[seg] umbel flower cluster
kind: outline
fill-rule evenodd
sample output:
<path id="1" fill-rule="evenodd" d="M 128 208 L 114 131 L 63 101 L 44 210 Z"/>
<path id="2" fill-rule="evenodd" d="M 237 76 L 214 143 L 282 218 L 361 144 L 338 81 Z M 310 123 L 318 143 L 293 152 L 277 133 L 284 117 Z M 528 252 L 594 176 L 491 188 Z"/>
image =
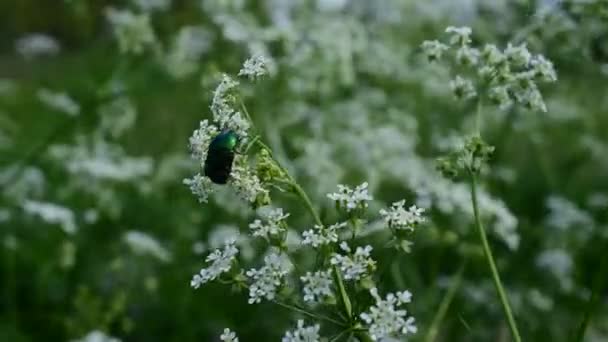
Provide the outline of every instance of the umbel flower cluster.
<path id="1" fill-rule="evenodd" d="M 424 41 L 421 46 L 424 53 L 430 61 L 437 61 L 444 60 L 444 55 L 448 55 L 454 65 L 454 69 L 461 70 L 463 74 L 457 74 L 450 84 L 451 89 L 456 97 L 464 100 L 484 96 L 503 110 L 514 105 L 520 105 L 530 110 L 546 112 L 547 109 L 541 93 L 538 87 L 539 83 L 555 82 L 557 77 L 553 64 L 542 55 L 533 55 L 527 48 L 525 43 L 518 45 L 509 44 L 503 50 L 492 44 L 487 44 L 482 47 L 473 47 L 471 38 L 472 30 L 468 27 L 449 27 L 445 30 L 450 36 L 448 45 L 437 40 Z"/>
<path id="2" fill-rule="evenodd" d="M 211 141 L 221 132 L 229 130 L 238 135 L 237 154 L 226 185 L 216 185 L 200 173 L 184 181 L 201 202 L 206 203 L 216 186 L 228 186 L 257 211 L 258 218 L 253 219 L 246 230 L 252 239 L 263 241 L 267 247 L 260 266 L 248 267 L 240 256 L 239 246 L 234 238 L 226 240 L 223 247 L 212 251 L 205 259 L 206 265 L 192 277 L 191 286 L 196 289 L 214 280 L 248 294 L 248 303 L 253 305 L 267 301 L 305 315 L 297 320 L 295 327 L 285 332 L 282 342 L 301 341 L 321 341 L 323 336 L 336 336 L 351 332 L 364 341 L 378 341 L 388 338 L 398 338 L 416 331 L 415 320 L 404 307 L 413 297 L 408 290 L 380 295 L 376 284 L 381 282 L 374 257 L 374 247 L 361 243 L 372 198 L 366 182 L 354 187 L 338 184 L 337 192 L 328 194 L 326 198 L 334 203 L 340 219 L 336 222 L 327 223 L 322 221 L 304 190 L 272 156 L 272 152 L 254 132 L 252 122 L 238 93 L 239 82 L 227 75 L 223 75 L 213 95 L 211 106 L 212 120 L 203 120 L 190 138 L 191 155 L 203 168 Z M 413 205 L 406 208 L 404 200 L 393 203 L 389 208 L 380 210 L 378 214 L 395 240 L 402 240 L 424 222 L 424 210 Z M 313 219 L 310 228 L 298 232 L 289 225 L 290 214 L 277 205 L 273 190 L 276 188 L 297 197 Z M 254 57 L 246 62 L 238 75 L 252 81 L 257 81 L 267 74 L 266 57 Z M 239 341 L 236 333 L 226 328 L 219 338 L 223 341 Z M 311 270 L 310 263 L 298 262 L 298 257 L 317 261 Z M 295 234 L 288 242 L 289 234 Z"/>

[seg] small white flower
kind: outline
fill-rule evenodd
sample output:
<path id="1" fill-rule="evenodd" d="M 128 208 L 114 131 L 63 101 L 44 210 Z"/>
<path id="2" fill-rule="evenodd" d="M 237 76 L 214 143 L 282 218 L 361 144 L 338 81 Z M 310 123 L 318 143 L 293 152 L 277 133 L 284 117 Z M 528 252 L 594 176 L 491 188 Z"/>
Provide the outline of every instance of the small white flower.
<path id="1" fill-rule="evenodd" d="M 368 208 L 368 202 L 374 198 L 368 193 L 368 184 L 369 183 L 365 182 L 352 189 L 342 184 L 338 185 L 338 192 L 328 194 L 327 197 L 337 202 L 337 204 L 345 209 L 349 212 L 359 208 Z"/>
<path id="2" fill-rule="evenodd" d="M 532 59 L 531 63 L 532 71 L 534 72 L 535 76 L 539 77 L 541 81 L 546 82 L 553 82 L 557 81 L 557 75 L 554 67 L 552 62 L 548 60 L 542 55 L 538 55 Z"/>
<path id="3" fill-rule="evenodd" d="M 509 108 L 513 103 L 513 101 L 509 92 L 509 87 L 505 86 L 497 86 L 490 88 L 488 96 L 492 101 L 498 105 L 501 110 Z"/>
<path id="4" fill-rule="evenodd" d="M 450 45 L 461 45 L 461 46 L 469 44 L 471 41 L 470 36 L 472 33 L 471 27 L 458 27 L 450 26 L 446 28 L 445 32 L 452 34 L 450 41 Z"/>
<path id="5" fill-rule="evenodd" d="M 305 326 L 303 320 L 298 320 L 296 329 L 292 331 L 287 331 L 282 339 L 282 342 L 320 342 L 319 330 L 320 332 L 320 325 L 317 324 L 313 326 Z"/>
<path id="6" fill-rule="evenodd" d="M 133 0 L 134 4 L 140 9 L 145 12 L 158 11 L 163 11 L 167 10 L 170 6 L 171 4 L 171 0 Z"/>
<path id="7" fill-rule="evenodd" d="M 307 272 L 305 276 L 300 277 L 300 278 L 304 285 L 303 292 L 304 290 L 304 302 L 321 302 L 324 298 L 333 297 L 332 285 L 333 283 L 331 272 L 331 270 L 326 270 L 324 271 L 317 271 L 313 273 Z"/>
<path id="8" fill-rule="evenodd" d="M 261 77 L 268 74 L 268 66 L 269 61 L 265 56 L 261 55 L 254 55 L 245 61 L 241 70 L 239 71 L 238 76 L 245 76 L 253 80 Z"/>
<path id="9" fill-rule="evenodd" d="M 437 60 L 441 58 L 444 52 L 448 50 L 448 46 L 436 40 L 431 41 L 425 41 L 420 45 L 423 51 L 427 58 L 431 61 Z"/>
<path id="10" fill-rule="evenodd" d="M 218 130 L 216 126 L 208 122 L 208 120 L 202 120 L 199 124 L 199 128 L 195 130 L 189 139 L 189 146 L 192 158 L 198 161 L 202 164 L 206 158 L 209 145 L 213 138 L 218 134 Z"/>
<path id="11" fill-rule="evenodd" d="M 235 245 L 237 241 L 234 239 L 230 239 L 225 242 L 224 250 L 217 249 L 207 256 L 205 261 L 212 264 L 206 268 L 202 268 L 199 273 L 194 275 L 190 283 L 192 287 L 196 289 L 200 287 L 201 285 L 214 280 L 222 274 L 229 271 L 235 258 L 239 251 Z"/>
<path id="12" fill-rule="evenodd" d="M 223 74 L 220 82 L 214 92 L 211 107 L 214 122 L 219 126 L 220 130 L 224 130 L 229 129 L 233 131 L 242 139 L 247 138 L 247 132 L 250 128 L 250 124 L 244 116 L 243 114 L 233 109 L 235 98 L 232 93 L 233 89 L 237 87 L 239 83 L 226 74 Z"/>
<path id="13" fill-rule="evenodd" d="M 69 115 L 70 116 L 77 116 L 80 112 L 80 107 L 78 103 L 70 97 L 67 93 L 63 92 L 57 92 L 44 88 L 42 88 L 37 91 L 37 96 L 40 101 L 49 107 L 55 110 L 60 111 Z"/>
<path id="14" fill-rule="evenodd" d="M 425 212 L 423 208 L 419 208 L 415 205 L 410 206 L 407 210 L 405 207 L 405 200 L 394 202 L 388 210 L 384 209 L 380 210 L 380 214 L 389 227 L 399 230 L 408 230 L 413 231 L 418 224 L 423 223 L 426 219 L 421 215 Z"/>
<path id="15" fill-rule="evenodd" d="M 150 255 L 163 262 L 167 262 L 171 261 L 171 253 L 161 245 L 161 243 L 152 236 L 144 232 L 131 230 L 126 232 L 123 237 L 123 241 L 128 245 L 135 254 L 146 255 Z"/>
<path id="16" fill-rule="evenodd" d="M 315 225 L 314 228 L 303 232 L 302 235 L 303 239 L 301 243 L 304 245 L 311 245 L 315 248 L 319 246 L 338 242 L 338 232 L 341 228 L 346 227 L 347 223 L 343 222 L 341 223 L 337 223 L 328 227 L 318 226 L 320 225 Z"/>
<path id="17" fill-rule="evenodd" d="M 463 46 L 457 50 L 456 55 L 456 59 L 459 64 L 468 66 L 472 66 L 477 65 L 479 59 L 480 53 L 478 49 L 472 48 L 468 46 Z"/>
<path id="18" fill-rule="evenodd" d="M 212 37 L 210 32 L 204 28 L 199 26 L 183 26 L 179 31 L 174 38 L 170 50 L 165 57 L 165 63 L 168 73 L 177 79 L 180 79 L 191 75 L 197 71 L 199 67 L 199 61 L 202 55 L 210 49 Z"/>
<path id="19" fill-rule="evenodd" d="M 266 211 L 261 214 L 265 222 L 264 223 L 259 219 L 254 220 L 249 226 L 249 227 L 252 232 L 253 236 L 262 237 L 266 239 L 270 239 L 279 235 L 280 234 L 285 232 L 284 220 L 289 217 L 289 213 L 284 214 L 282 208 L 277 208 L 275 209 L 271 209 Z"/>
<path id="20" fill-rule="evenodd" d="M 231 177 L 229 181 L 240 197 L 244 200 L 251 203 L 255 203 L 257 199 L 264 198 L 268 196 L 269 191 L 263 187 L 259 178 L 251 167 L 247 164 L 246 160 L 237 155 L 232 169 Z"/>
<path id="21" fill-rule="evenodd" d="M 330 264 L 337 266 L 343 274 L 345 280 L 359 280 L 370 273 L 375 268 L 376 262 L 371 257 L 371 252 L 373 248 L 368 245 L 364 247 L 357 247 L 353 255 L 343 255 L 336 253 L 333 254 L 330 260 Z M 342 242 L 339 247 L 345 252 L 351 254 L 352 251 L 346 242 Z"/>
<path id="22" fill-rule="evenodd" d="M 60 50 L 60 45 L 56 39 L 48 35 L 40 33 L 32 33 L 18 39 L 15 45 L 18 53 L 27 59 L 43 56 L 52 56 L 58 54 Z"/>
<path id="23" fill-rule="evenodd" d="M 415 325 L 415 319 L 411 316 L 407 316 L 407 311 L 400 308 L 403 305 L 411 302 L 411 293 L 408 291 L 387 294 L 385 300 L 379 296 L 377 288 L 371 288 L 370 293 L 375 300 L 376 304 L 360 315 L 361 319 L 369 325 L 369 329 L 370 337 L 375 341 L 382 340 L 386 338 L 395 337 L 417 332 L 417 328 Z"/>
<path id="24" fill-rule="evenodd" d="M 234 332 L 227 328 L 225 328 L 223 332 L 220 336 L 220 340 L 224 342 L 238 342 L 239 340 L 235 332 Z"/>
<path id="25" fill-rule="evenodd" d="M 505 56 L 495 45 L 491 44 L 486 44 L 483 49 L 481 53 L 481 57 L 485 63 L 491 66 L 496 66 L 500 64 L 505 60 Z"/>
<path id="26" fill-rule="evenodd" d="M 191 178 L 187 178 L 183 180 L 183 184 L 189 187 L 191 191 L 198 199 L 200 203 L 207 203 L 210 194 L 214 192 L 213 185 L 212 181 L 207 177 L 202 176 L 199 172 Z"/>
<path id="27" fill-rule="evenodd" d="M 156 43 L 156 38 L 154 32 L 151 26 L 148 14 L 141 14 L 137 15 L 127 10 L 117 10 L 109 7 L 106 11 L 106 17 L 113 27 L 114 34 L 118 40 L 119 48 L 122 53 L 131 53 L 138 55 L 142 53 L 146 47 Z"/>
<path id="28" fill-rule="evenodd" d="M 450 81 L 450 87 L 456 97 L 457 98 L 466 100 L 475 97 L 477 94 L 475 88 L 473 84 L 470 80 L 463 78 L 458 75 L 454 80 Z"/>
<path id="29" fill-rule="evenodd" d="M 70 209 L 53 203 L 41 202 L 30 200 L 26 200 L 23 204 L 23 208 L 26 213 L 33 216 L 38 216 L 44 221 L 51 224 L 59 224 L 65 233 L 70 235 L 76 233 L 77 229 L 74 214 Z"/>
<path id="30" fill-rule="evenodd" d="M 70 341 L 72 342 L 121 342 L 121 340 L 112 336 L 108 335 L 101 331 L 97 330 L 94 330 L 89 332 L 86 336 L 84 336 L 81 338 L 73 340 Z"/>
<path id="31" fill-rule="evenodd" d="M 283 279 L 288 273 L 287 267 L 279 255 L 272 253 L 264 258 L 265 265 L 259 269 L 251 269 L 245 273 L 252 281 L 252 283 L 249 288 L 249 304 L 260 303 L 262 299 L 274 300 L 277 290 L 281 286 Z"/>
<path id="32" fill-rule="evenodd" d="M 525 42 L 518 46 L 514 46 L 510 42 L 504 52 L 505 55 L 510 62 L 516 67 L 525 67 L 529 65 L 532 59 L 532 54 L 528 51 Z"/>

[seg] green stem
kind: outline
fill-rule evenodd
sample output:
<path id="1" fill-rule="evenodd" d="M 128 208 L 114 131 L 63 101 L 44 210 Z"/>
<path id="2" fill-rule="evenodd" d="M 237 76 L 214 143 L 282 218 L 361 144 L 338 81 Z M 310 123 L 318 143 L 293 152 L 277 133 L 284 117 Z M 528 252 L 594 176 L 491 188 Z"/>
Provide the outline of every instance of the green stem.
<path id="1" fill-rule="evenodd" d="M 345 328 L 345 324 L 329 317 L 324 316 L 313 313 L 294 305 L 289 304 L 278 301 L 275 300 L 274 303 L 278 305 L 287 309 L 292 310 L 313 318 L 326 321 Z"/>
<path id="2" fill-rule="evenodd" d="M 586 329 L 589 324 L 591 317 L 597 306 L 599 299 L 601 291 L 608 277 L 608 256 L 605 256 L 600 264 L 600 268 L 596 274 L 594 278 L 593 285 L 592 294 L 589 300 L 586 305 L 585 313 L 581 322 L 577 330 L 574 341 L 581 342 L 584 340 L 585 333 Z"/>
<path id="3" fill-rule="evenodd" d="M 514 341 L 521 342 L 521 338 L 505 291 L 502 284 L 499 273 L 494 260 L 480 216 L 479 212 L 477 194 L 477 182 L 475 174 L 471 173 L 471 192 L 475 222 L 482 244 L 483 250 L 492 274 L 494 284 L 497 291 Z"/>
<path id="4" fill-rule="evenodd" d="M 450 286 L 447 291 L 441 302 L 439 307 L 435 315 L 424 339 L 425 342 L 433 342 L 436 338 L 439 331 L 439 327 L 446 315 L 449 307 L 454 298 L 457 291 L 460 287 L 466 266 L 466 259 L 461 265 L 452 280 Z"/>

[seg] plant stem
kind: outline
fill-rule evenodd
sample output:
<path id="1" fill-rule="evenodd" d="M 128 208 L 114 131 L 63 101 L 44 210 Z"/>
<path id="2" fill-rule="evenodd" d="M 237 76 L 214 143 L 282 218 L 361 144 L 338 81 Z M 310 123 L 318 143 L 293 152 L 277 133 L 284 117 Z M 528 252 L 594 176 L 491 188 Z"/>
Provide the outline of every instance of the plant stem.
<path id="1" fill-rule="evenodd" d="M 601 261 L 600 268 L 596 274 L 593 281 L 593 285 L 592 294 L 589 300 L 586 305 L 585 313 L 581 322 L 576 332 L 575 336 L 574 341 L 581 342 L 584 340 L 585 333 L 586 329 L 589 324 L 593 312 L 597 306 L 599 299 L 601 291 L 606 281 L 608 270 L 608 256 L 604 256 L 603 260 Z"/>
<path id="2" fill-rule="evenodd" d="M 521 342 L 521 338 L 505 291 L 502 284 L 499 273 L 494 260 L 480 216 L 479 212 L 477 194 L 477 182 L 475 173 L 471 173 L 471 192 L 475 222 L 482 244 L 483 250 L 491 271 L 495 287 L 497 291 L 514 341 Z"/>
<path id="3" fill-rule="evenodd" d="M 316 319 L 323 320 L 334 324 L 345 328 L 345 324 L 329 317 L 324 316 L 313 313 L 294 305 L 289 304 L 278 301 L 275 300 L 274 303 L 287 309 L 295 311 Z"/>
<path id="4" fill-rule="evenodd" d="M 466 266 L 466 259 L 461 265 L 452 280 L 450 286 L 447 291 L 441 302 L 436 314 L 435 315 L 424 339 L 425 342 L 433 342 L 436 338 L 439 331 L 439 327 L 446 315 L 449 307 L 454 298 L 457 291 L 460 287 Z"/>

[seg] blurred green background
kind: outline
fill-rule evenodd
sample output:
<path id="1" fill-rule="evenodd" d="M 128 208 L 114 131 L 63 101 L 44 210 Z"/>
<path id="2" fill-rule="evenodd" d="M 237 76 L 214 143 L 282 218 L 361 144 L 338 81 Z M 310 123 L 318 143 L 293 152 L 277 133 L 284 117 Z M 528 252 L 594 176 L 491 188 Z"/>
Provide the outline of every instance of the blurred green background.
<path id="1" fill-rule="evenodd" d="M 367 239 L 378 242 L 374 257 L 381 267 L 386 289 L 410 288 L 415 298 L 408 310 L 415 316 L 421 332 L 410 340 L 421 340 L 439 305 L 449 280 L 464 260 L 468 260 L 463 283 L 441 327 L 440 341 L 505 341 L 510 338 L 483 259 L 479 255 L 464 183 L 444 181 L 434 170 L 433 161 L 471 130 L 473 105 L 458 103 L 449 93 L 449 70 L 426 62 L 418 49 L 422 40 L 439 38 L 448 24 L 472 26 L 474 43 L 504 45 L 513 40 L 526 41 L 530 50 L 554 61 L 559 81 L 542 89 L 549 110 L 545 113 L 487 108 L 483 116 L 483 137 L 498 149 L 483 182 L 482 210 L 490 230 L 491 241 L 525 341 L 568 341 L 582 318 L 597 273 L 606 258 L 608 191 L 608 31 L 605 2 L 503 0 L 499 1 L 327 0 L 205 0 L 201 1 L 9 0 L 0 2 L 0 256 L 0 341 L 74 341 L 97 329 L 125 341 L 216 341 L 225 326 L 234 328 L 242 341 L 277 341 L 294 321 L 285 310 L 269 304 L 247 305 L 247 296 L 215 283 L 194 291 L 189 285 L 190 277 L 202 267 L 205 254 L 234 232 L 245 232 L 255 213 L 225 188 L 207 204 L 199 204 L 181 180 L 198 171 L 188 155 L 188 138 L 201 120 L 209 117 L 209 100 L 221 72 L 236 74 L 242 62 L 252 53 L 262 53 L 273 58 L 272 76 L 262 82 L 242 85 L 248 109 L 267 143 L 312 196 L 324 219 L 336 216 L 326 196 L 340 183 L 355 185 L 368 180 L 375 199 L 372 212 L 402 198 L 428 208 L 430 222 L 416 233 L 412 253 L 396 260 L 373 233 Z M 155 45 L 136 56 L 121 53 L 106 14 L 109 7 L 147 14 L 155 34 Z M 587 335 L 588 341 L 608 340 L 608 314 L 605 289 L 600 292 Z M 295 231 L 311 228 L 312 222 L 293 198 L 277 193 Z M 194 58 L 176 53 L 191 46 L 175 43 L 181 28 L 197 26 Z M 44 93 L 65 94 L 80 107 L 76 116 L 46 102 Z M 249 265 L 259 264 L 262 245 L 244 236 L 241 248 L 250 249 Z M 48 34 L 47 49 L 38 49 L 25 39 L 36 33 Z M 186 62 L 194 67 L 179 73 Z"/>

